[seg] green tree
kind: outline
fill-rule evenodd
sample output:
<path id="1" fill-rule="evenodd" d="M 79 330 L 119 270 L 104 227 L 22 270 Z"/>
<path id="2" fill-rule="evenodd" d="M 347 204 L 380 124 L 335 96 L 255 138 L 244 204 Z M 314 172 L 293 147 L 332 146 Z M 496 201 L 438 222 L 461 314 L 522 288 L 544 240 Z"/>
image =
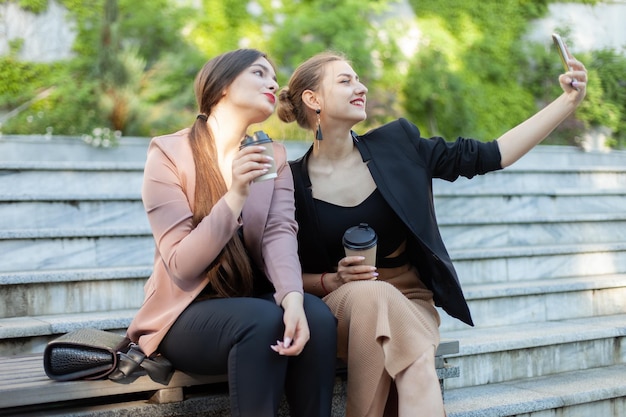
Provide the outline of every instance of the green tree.
<path id="1" fill-rule="evenodd" d="M 526 118 L 535 111 L 535 104 L 532 96 L 519 84 L 519 77 L 524 69 L 524 57 L 520 48 L 520 40 L 527 27 L 528 17 L 537 13 L 537 8 L 544 2 L 503 2 L 495 0 L 486 0 L 479 2 L 468 2 L 460 0 L 413 0 L 413 5 L 422 35 L 419 50 L 416 54 L 404 89 L 405 107 L 409 117 L 421 127 L 423 135 L 440 135 L 452 138 L 461 135 L 491 140 Z"/>
<path id="2" fill-rule="evenodd" d="M 95 127 L 122 131 L 127 135 L 142 135 L 148 132 L 138 130 L 147 125 L 146 120 L 151 118 L 143 101 L 145 81 L 162 56 L 168 51 L 174 50 L 183 55 L 189 48 L 181 34 L 182 23 L 190 13 L 189 9 L 177 6 L 167 0 L 96 0 L 88 3 L 77 0 L 62 0 L 76 24 L 77 36 L 74 46 L 75 58 L 54 64 L 55 72 L 49 71 L 41 78 L 42 88 L 54 87 L 53 92 L 46 98 L 33 103 L 28 112 L 24 112 L 7 122 L 3 129 L 17 133 L 40 133 L 54 127 L 54 133 L 77 135 L 91 132 Z M 21 90 L 24 97 L 32 97 L 36 92 L 25 87 Z"/>
<path id="3" fill-rule="evenodd" d="M 267 51 L 280 63 L 278 76 L 280 85 L 284 85 L 295 68 L 302 62 L 316 53 L 324 51 L 334 51 L 344 54 L 350 61 L 361 79 L 370 89 L 368 96 L 368 110 L 372 120 L 389 118 L 389 112 L 380 111 L 381 108 L 392 109 L 397 103 L 398 86 L 402 84 L 403 76 L 393 72 L 400 56 L 394 34 L 400 28 L 394 28 L 385 22 L 384 13 L 389 10 L 389 2 L 372 0 L 313 0 L 298 2 L 283 2 L 282 7 L 276 8 L 273 2 L 266 0 L 259 2 L 262 11 L 256 15 L 258 20 L 271 29 L 267 30 Z M 293 124 L 288 126 L 270 119 L 267 130 L 277 132 L 280 136 L 300 139 L 305 138 L 307 134 Z"/>

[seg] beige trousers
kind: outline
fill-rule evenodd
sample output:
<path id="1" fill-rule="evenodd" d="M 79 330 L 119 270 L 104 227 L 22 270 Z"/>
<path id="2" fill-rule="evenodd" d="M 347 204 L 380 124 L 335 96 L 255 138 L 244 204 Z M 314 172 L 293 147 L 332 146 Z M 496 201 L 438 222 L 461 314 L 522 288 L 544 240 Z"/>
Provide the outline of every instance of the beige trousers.
<path id="1" fill-rule="evenodd" d="M 404 370 L 426 351 L 438 347 L 440 317 L 434 306 L 432 293 L 423 284 L 413 268 L 405 267 L 380 276 L 385 279 L 353 282 L 345 284 L 326 296 L 324 300 L 338 319 L 338 357 L 347 362 L 348 371 L 346 417 L 382 416 L 389 396 L 392 381 L 398 373 Z"/>

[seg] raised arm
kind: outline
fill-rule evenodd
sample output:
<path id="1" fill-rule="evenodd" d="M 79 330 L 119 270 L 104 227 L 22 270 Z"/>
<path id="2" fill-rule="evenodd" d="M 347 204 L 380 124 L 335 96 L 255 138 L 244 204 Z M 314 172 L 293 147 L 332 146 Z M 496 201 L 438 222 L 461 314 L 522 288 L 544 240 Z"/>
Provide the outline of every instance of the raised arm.
<path id="1" fill-rule="evenodd" d="M 571 57 L 567 62 L 573 70 L 560 75 L 559 81 L 564 93 L 537 113 L 531 117 L 505 133 L 497 139 L 500 150 L 502 168 L 510 166 L 543 140 L 576 109 L 586 94 L 587 72 L 583 64 Z"/>

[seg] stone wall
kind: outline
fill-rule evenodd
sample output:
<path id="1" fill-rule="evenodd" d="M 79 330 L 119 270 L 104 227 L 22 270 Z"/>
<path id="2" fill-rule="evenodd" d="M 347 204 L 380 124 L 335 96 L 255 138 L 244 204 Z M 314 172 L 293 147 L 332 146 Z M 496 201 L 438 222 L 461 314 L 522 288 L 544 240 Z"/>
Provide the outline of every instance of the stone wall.
<path id="1" fill-rule="evenodd" d="M 0 4 L 0 55 L 6 55 L 9 51 L 9 41 L 23 38 L 24 42 L 19 55 L 22 60 L 34 62 L 50 62 L 70 57 L 75 36 L 73 23 L 67 17 L 67 10 L 54 0 L 50 0 L 46 11 L 40 14 L 36 14 L 20 9 L 16 1 L 11 1 Z"/>
<path id="2" fill-rule="evenodd" d="M 615 0 L 604 2 L 594 6 L 577 3 L 554 3 L 549 5 L 549 14 L 545 17 L 534 22 L 529 38 L 534 41 L 551 43 L 550 35 L 553 31 L 566 29 L 571 32 L 567 37 L 568 43 L 573 53 L 602 49 L 614 49 L 626 54 L 626 9 L 626 0 Z"/>

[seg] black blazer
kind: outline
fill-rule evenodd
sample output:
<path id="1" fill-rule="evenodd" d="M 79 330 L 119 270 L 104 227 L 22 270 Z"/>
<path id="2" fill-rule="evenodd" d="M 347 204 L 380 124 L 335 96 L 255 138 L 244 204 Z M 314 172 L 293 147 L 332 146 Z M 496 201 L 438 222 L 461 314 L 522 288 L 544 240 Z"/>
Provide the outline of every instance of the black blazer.
<path id="1" fill-rule="evenodd" d="M 470 178 L 475 175 L 501 169 L 499 146 L 493 141 L 486 143 L 471 139 L 459 138 L 454 142 L 448 142 L 439 137 L 427 139 L 421 138 L 419 130 L 416 126 L 404 119 L 399 119 L 359 136 L 353 133 L 353 140 L 368 167 L 381 194 L 410 231 L 410 238 L 407 245 L 407 250 L 411 263 L 416 266 L 424 283 L 434 294 L 434 302 L 452 316 L 472 326 L 472 318 L 454 267 L 439 232 L 433 203 L 432 178 L 438 178 L 453 181 L 460 176 Z M 295 185 L 296 218 L 299 224 L 299 252 L 303 272 L 316 273 L 336 270 L 337 261 L 330 258 L 320 243 L 319 220 L 315 210 L 308 170 L 309 151 L 298 160 L 290 162 Z"/>

